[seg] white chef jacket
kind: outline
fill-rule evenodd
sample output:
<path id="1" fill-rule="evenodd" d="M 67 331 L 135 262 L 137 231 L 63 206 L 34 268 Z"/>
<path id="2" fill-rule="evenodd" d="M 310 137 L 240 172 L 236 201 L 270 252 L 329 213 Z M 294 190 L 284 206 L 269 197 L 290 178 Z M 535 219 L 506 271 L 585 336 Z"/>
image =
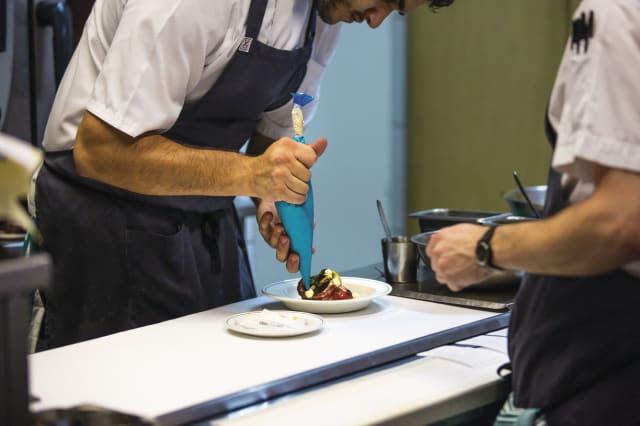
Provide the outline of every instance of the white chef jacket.
<path id="1" fill-rule="evenodd" d="M 172 127 L 185 104 L 195 102 L 207 93 L 220 76 L 244 36 L 250 0 L 97 0 L 85 26 L 81 39 L 62 80 L 51 111 L 42 146 L 48 151 L 66 150 L 72 147 L 82 115 L 87 110 L 133 138 L 148 132 L 164 132 Z M 303 46 L 312 0 L 269 0 L 258 39 L 262 42 L 278 49 L 290 50 Z M 331 26 L 318 19 L 312 53 L 300 90 L 318 98 L 321 76 L 335 49 L 340 25 Z M 264 113 L 256 129 L 267 137 L 278 138 L 292 134 L 290 103 L 275 110 Z M 306 122 L 311 119 L 318 103 L 313 101 L 305 110 Z"/>
<path id="2" fill-rule="evenodd" d="M 563 187 L 571 189 L 570 202 L 575 203 L 590 196 L 594 189 L 594 178 L 590 164 L 595 163 L 608 167 L 640 173 L 640 0 L 583 0 L 575 12 L 573 19 L 580 19 L 583 13 L 587 21 L 592 11 L 594 34 L 588 41 L 588 49 L 584 40 L 575 45 L 570 38 L 565 51 L 549 104 L 549 119 L 558 134 L 552 165 L 562 176 Z M 640 262 L 636 262 L 624 268 L 640 277 Z"/>

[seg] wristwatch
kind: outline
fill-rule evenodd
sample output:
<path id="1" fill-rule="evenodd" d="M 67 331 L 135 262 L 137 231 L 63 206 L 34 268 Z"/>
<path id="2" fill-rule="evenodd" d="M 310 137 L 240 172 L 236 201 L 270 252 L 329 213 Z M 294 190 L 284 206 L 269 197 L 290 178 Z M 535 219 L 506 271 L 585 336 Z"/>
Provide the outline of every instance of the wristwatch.
<path id="1" fill-rule="evenodd" d="M 477 264 L 483 267 L 498 270 L 503 270 L 503 269 L 494 265 L 492 260 L 493 255 L 490 243 L 496 228 L 496 225 L 490 225 L 489 227 L 482 237 L 477 243 L 476 248 L 476 258 Z"/>

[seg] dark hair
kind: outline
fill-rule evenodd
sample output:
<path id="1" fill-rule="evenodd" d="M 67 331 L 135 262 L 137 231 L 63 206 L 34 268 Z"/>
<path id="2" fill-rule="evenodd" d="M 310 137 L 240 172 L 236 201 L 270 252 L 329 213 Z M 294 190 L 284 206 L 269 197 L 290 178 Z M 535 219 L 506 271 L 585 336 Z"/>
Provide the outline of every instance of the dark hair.
<path id="1" fill-rule="evenodd" d="M 450 6 L 454 1 L 455 0 L 431 0 L 429 6 L 430 9 L 435 10 L 444 7 Z"/>

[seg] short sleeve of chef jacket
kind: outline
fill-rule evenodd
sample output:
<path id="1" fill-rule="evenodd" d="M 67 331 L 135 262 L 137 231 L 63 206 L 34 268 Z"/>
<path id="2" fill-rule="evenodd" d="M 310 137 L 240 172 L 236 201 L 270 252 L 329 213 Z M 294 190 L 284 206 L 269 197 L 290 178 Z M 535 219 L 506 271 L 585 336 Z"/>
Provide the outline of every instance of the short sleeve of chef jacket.
<path id="1" fill-rule="evenodd" d="M 577 19 L 581 21 L 584 13 L 584 23 L 587 28 L 593 12 L 593 38 L 582 37 L 570 38 L 564 54 L 549 106 L 549 118 L 559 135 L 552 163 L 556 170 L 585 182 L 593 183 L 591 163 L 596 163 L 612 168 L 640 172 L 640 0 L 584 0 L 574 14 L 574 34 Z"/>
<path id="2" fill-rule="evenodd" d="M 119 130 L 133 137 L 149 132 L 163 132 L 171 128 L 177 119 L 185 103 L 194 102 L 203 97 L 220 76 L 244 35 L 249 0 L 180 0 L 168 2 L 153 0 L 131 0 L 122 3 L 121 16 L 103 60 L 87 105 L 88 110 Z M 291 0 L 282 2 L 269 2 L 259 39 L 281 49 L 299 34 L 287 35 L 286 23 L 301 29 L 299 37 L 304 37 L 308 15 L 294 14 L 291 9 L 301 7 Z M 307 73 L 300 89 L 317 98 L 324 69 L 333 53 L 340 26 L 330 26 L 318 20 L 313 52 L 307 68 Z M 291 135 L 290 105 L 264 114 L 257 129 L 267 136 L 275 138 Z M 101 40 L 100 29 L 112 26 L 110 22 L 101 22 L 88 26 L 96 33 L 88 35 L 90 40 Z M 305 108 L 307 122 L 312 118 L 315 107 Z M 109 14 L 92 14 L 105 20 L 109 21 Z M 290 23 L 294 16 L 302 16 L 296 23 Z M 272 35 L 274 29 L 281 31 Z"/>

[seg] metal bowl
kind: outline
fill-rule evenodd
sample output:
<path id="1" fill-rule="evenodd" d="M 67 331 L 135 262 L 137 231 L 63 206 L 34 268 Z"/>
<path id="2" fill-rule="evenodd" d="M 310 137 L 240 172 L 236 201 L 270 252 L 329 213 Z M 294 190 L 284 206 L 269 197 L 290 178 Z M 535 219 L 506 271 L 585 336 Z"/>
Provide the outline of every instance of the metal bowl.
<path id="1" fill-rule="evenodd" d="M 482 218 L 491 217 L 500 214 L 500 212 L 461 209 L 439 208 L 434 208 L 410 213 L 408 217 L 417 218 L 419 222 L 420 231 L 423 232 L 431 231 L 461 223 L 474 223 Z"/>
<path id="2" fill-rule="evenodd" d="M 414 235 L 411 237 L 411 241 L 417 246 L 420 257 L 425 265 L 429 267 L 430 261 L 425 251 L 429 241 L 430 236 L 438 231 L 432 231 L 428 232 L 425 232 Z"/>
<path id="3" fill-rule="evenodd" d="M 506 213 L 498 215 L 477 220 L 479 224 L 488 225 L 504 225 L 508 224 L 519 223 L 538 220 L 534 217 L 516 216 L 510 213 Z"/>
<path id="4" fill-rule="evenodd" d="M 533 217 L 537 217 L 528 205 L 522 194 L 518 188 L 514 188 L 503 195 L 503 197 L 508 203 L 511 213 L 516 216 Z M 529 186 L 524 188 L 527 195 L 531 201 L 535 209 L 541 217 L 544 206 L 547 189 L 547 185 L 540 185 L 538 186 Z"/>

